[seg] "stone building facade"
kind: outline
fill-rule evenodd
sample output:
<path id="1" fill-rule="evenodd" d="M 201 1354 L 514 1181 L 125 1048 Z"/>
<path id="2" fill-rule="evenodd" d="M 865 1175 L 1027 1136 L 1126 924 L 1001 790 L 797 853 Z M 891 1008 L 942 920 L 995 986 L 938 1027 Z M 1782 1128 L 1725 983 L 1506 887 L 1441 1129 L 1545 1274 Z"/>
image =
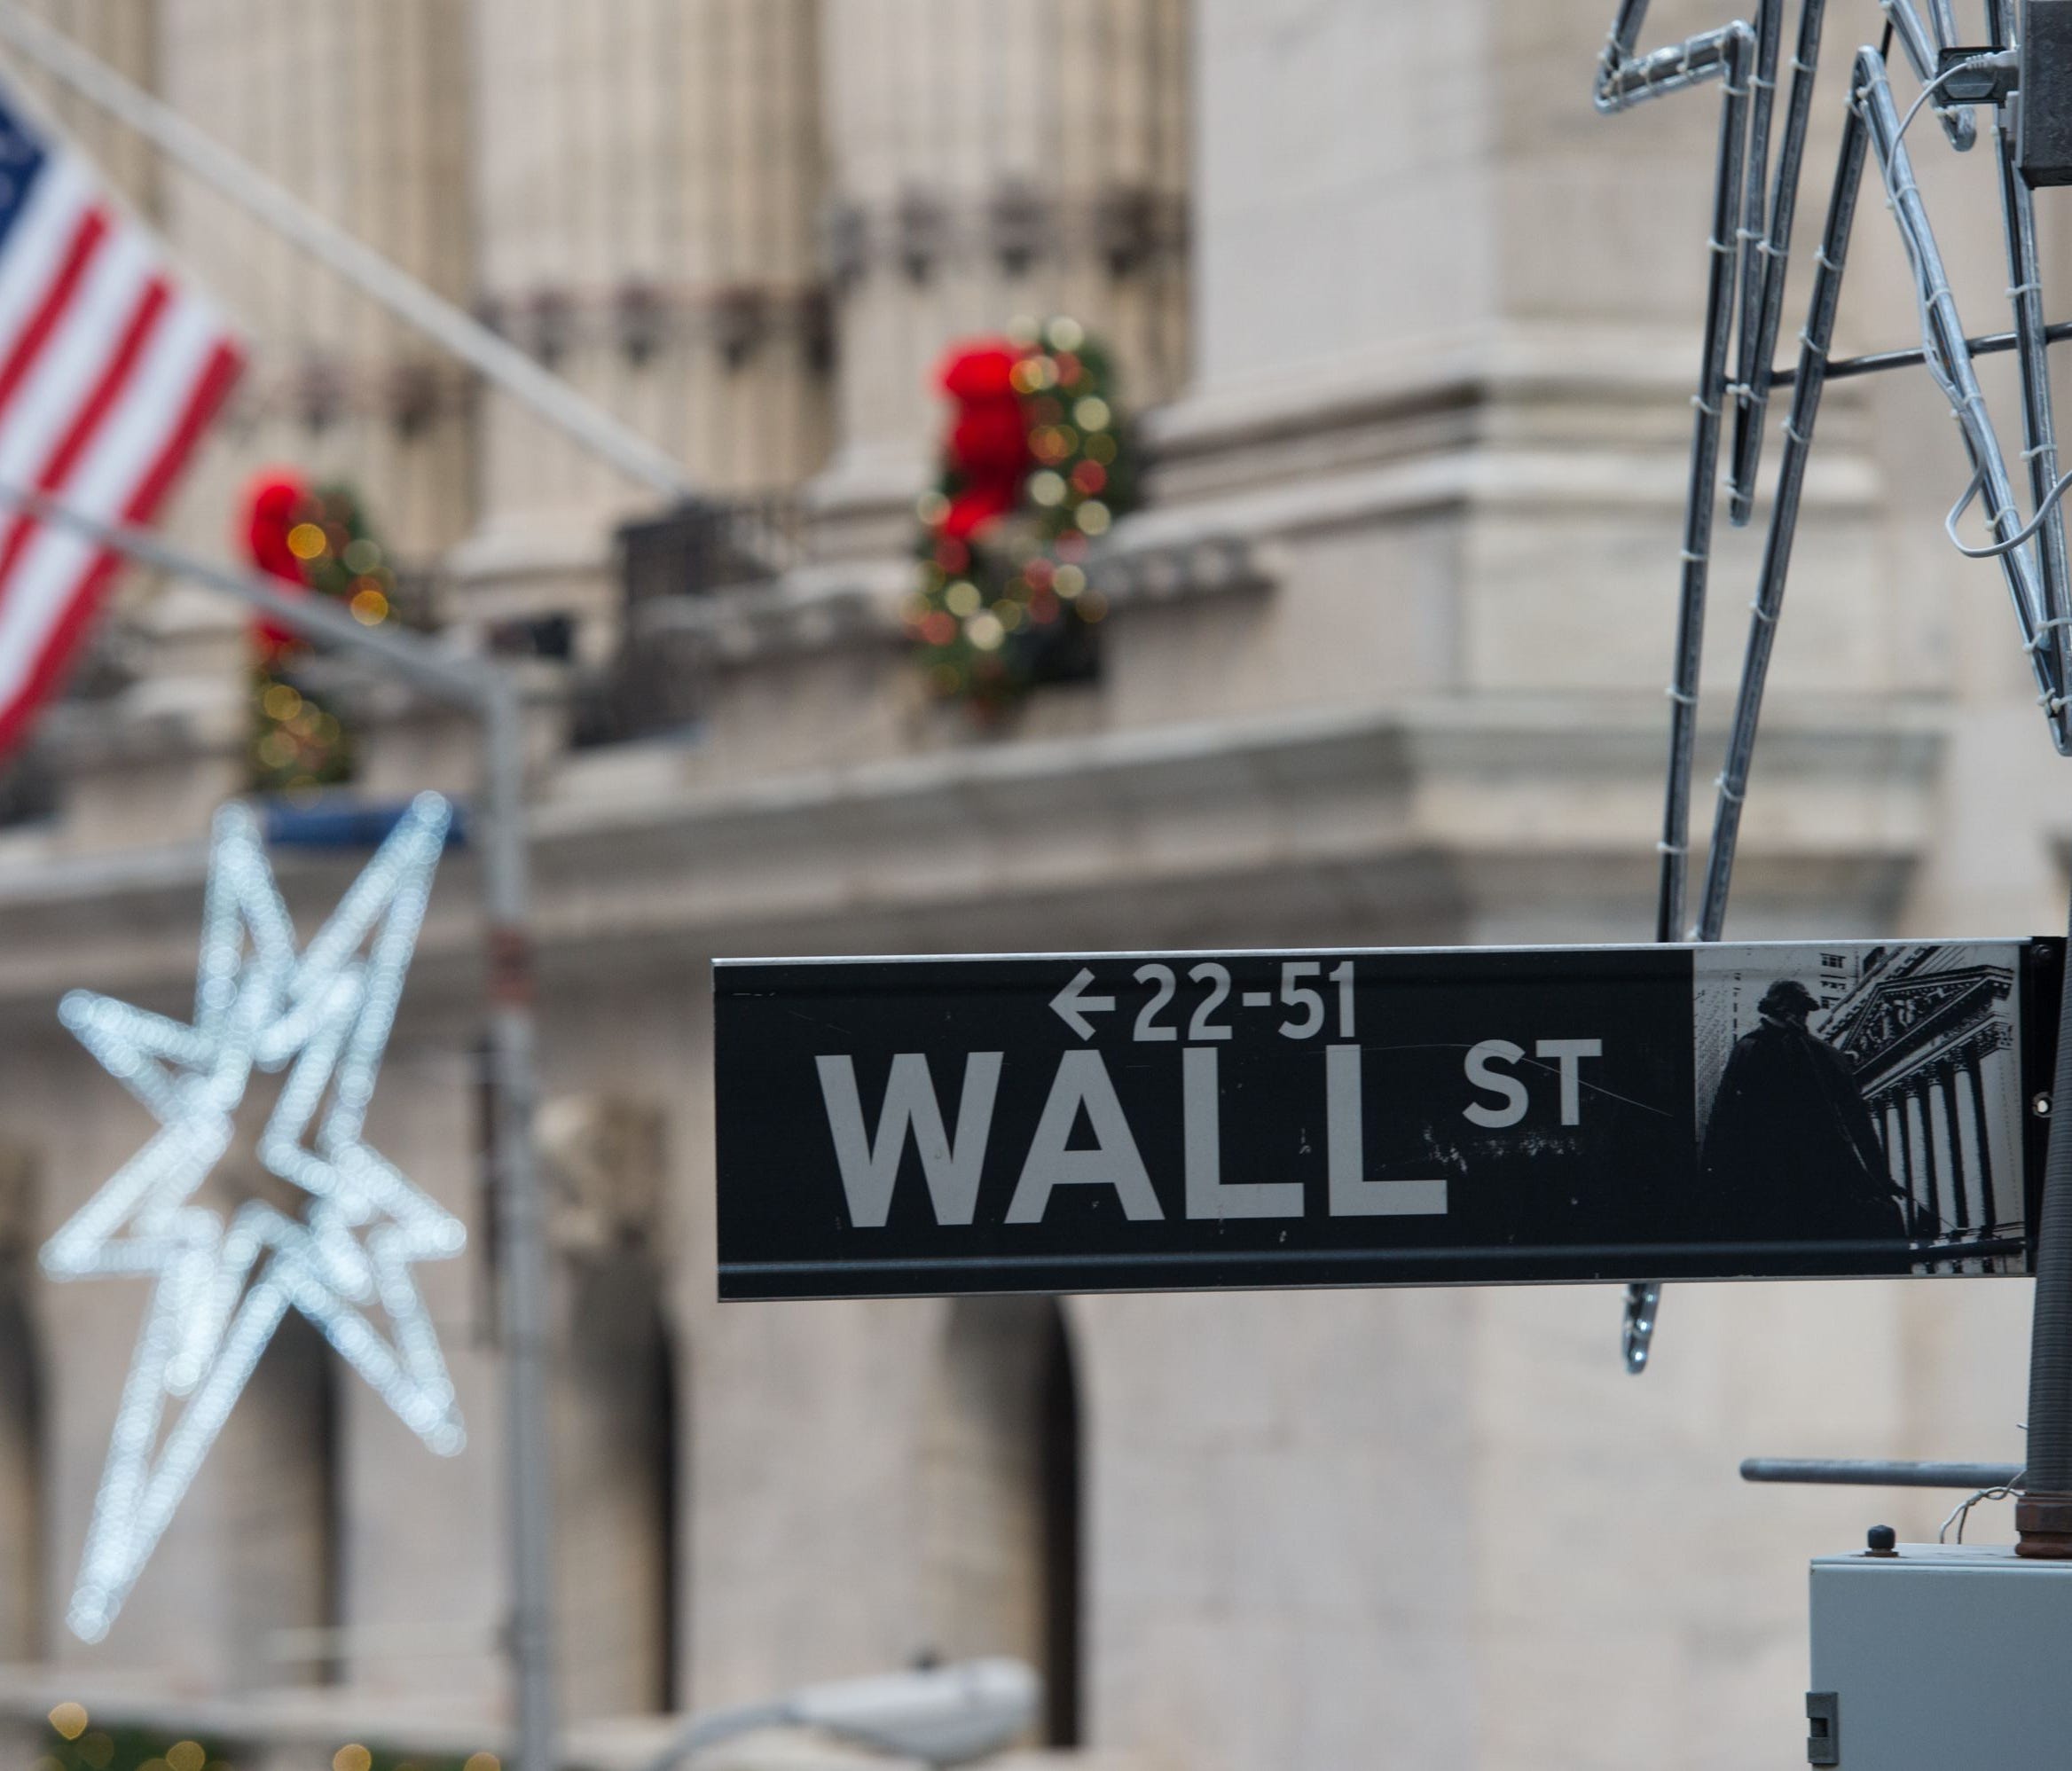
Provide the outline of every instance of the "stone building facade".
<path id="1" fill-rule="evenodd" d="M 1676 1289 L 1649 1377 L 1620 1369 L 1615 1295 L 1590 1288 L 732 1306 L 714 1303 L 708 962 L 716 954 L 1645 939 L 1715 110 L 1704 95 L 1603 120 L 1587 99 L 1611 0 L 41 0 L 51 14 L 314 204 L 571 378 L 781 537 L 773 568 L 627 613 L 613 537 L 648 501 L 185 180 L 84 118 L 82 130 L 255 335 L 255 371 L 175 522 L 217 552 L 244 476 L 268 459 L 350 474 L 400 550 L 433 569 L 451 643 L 497 648 L 528 677 L 553 1246 L 562 1694 L 589 1763 L 629 1765 L 661 1716 L 938 1653 L 1020 1652 L 1051 1676 L 1050 1741 L 1093 1760 L 1181 1771 L 1746 1767 L 1799 1751 L 1804 1558 L 1857 1540 L 1867 1497 L 1740 1487 L 1746 1454 L 2013 1455 L 2021 1404 L 2027 1288 L 2016 1281 Z M 94 683 L 47 723 L 38 812 L 0 835 L 0 1704 L 26 1728 L 59 1697 L 242 1742 L 271 1771 L 303 1771 L 353 1737 L 435 1751 L 493 1737 L 506 1710 L 496 1349 L 478 1144 L 479 913 L 467 855 L 448 861 L 371 1125 L 383 1148 L 476 1232 L 467 1258 L 423 1273 L 472 1434 L 463 1456 L 436 1461 L 309 1335 L 280 1336 L 107 1643 L 83 1647 L 61 1620 L 141 1303 L 137 1287 L 44 1283 L 30 1252 L 149 1129 L 52 1016 L 74 984 L 177 1012 L 192 970 L 208 809 L 242 785 L 242 621 L 188 586 L 130 584 Z M 1766 721 L 1730 933 L 1743 937 L 2038 933 L 2060 923 L 2067 820 L 2000 593 L 1938 533 L 1965 474 L 1931 387 L 1897 376 L 1831 392 Z M 1064 310 L 1111 340 L 1150 452 L 1150 503 L 1113 537 L 1099 680 L 1042 689 L 1007 724 L 981 729 L 922 694 L 898 627 L 934 425 L 925 371 L 957 335 Z M 365 688 L 365 795 L 471 785 L 472 735 L 437 710 Z M 1924 176 L 1974 330 L 1997 325 L 2002 276 L 1984 170 L 1923 149 Z M 1897 243 L 1867 204 L 1843 311 L 1848 348 L 1905 344 L 1916 329 Z M 666 655 L 696 720 L 574 741 L 629 644 Z M 1707 686 L 1731 683 L 1754 536 L 1725 543 Z M 320 914 L 353 861 L 289 856 L 281 874 L 300 915 Z M 1878 19 L 1856 4 L 1833 9 L 1834 66 Z M 1825 83 L 1809 167 L 1830 161 L 1840 75 Z M 1931 1503 L 1878 1499 L 1903 1532 L 1933 1532 Z M 1695 1 L 1656 7 L 1663 36 L 1712 18 Z M 2046 283 L 2068 267 L 2049 201 Z"/>

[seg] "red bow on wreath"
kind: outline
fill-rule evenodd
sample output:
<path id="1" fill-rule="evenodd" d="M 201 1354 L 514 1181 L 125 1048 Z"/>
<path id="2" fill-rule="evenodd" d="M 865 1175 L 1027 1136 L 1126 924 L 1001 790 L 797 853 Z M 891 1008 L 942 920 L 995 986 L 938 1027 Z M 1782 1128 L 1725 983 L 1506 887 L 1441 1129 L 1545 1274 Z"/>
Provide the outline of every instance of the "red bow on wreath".
<path id="1" fill-rule="evenodd" d="M 306 568 L 289 545 L 288 534 L 302 519 L 310 499 L 307 485 L 291 474 L 277 471 L 261 474 L 251 485 L 247 542 L 248 556 L 256 568 L 297 592 L 308 588 Z M 261 615 L 251 622 L 252 639 L 263 661 L 271 662 L 300 645 L 299 636 Z"/>
<path id="2" fill-rule="evenodd" d="M 1012 377 L 1024 352 L 1007 340 L 989 340 L 953 351 L 937 369 L 938 384 L 956 407 L 948 441 L 948 463 L 956 483 L 939 531 L 948 538 L 967 542 L 982 528 L 1009 513 L 1018 503 L 1022 483 L 1030 466 L 1026 417 Z"/>

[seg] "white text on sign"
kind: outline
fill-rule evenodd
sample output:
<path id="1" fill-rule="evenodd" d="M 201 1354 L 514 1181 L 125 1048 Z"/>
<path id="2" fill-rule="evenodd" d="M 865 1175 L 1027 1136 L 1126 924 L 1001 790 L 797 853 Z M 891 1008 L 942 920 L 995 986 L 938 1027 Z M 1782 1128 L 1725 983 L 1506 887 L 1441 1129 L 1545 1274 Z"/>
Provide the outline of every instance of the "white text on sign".
<path id="1" fill-rule="evenodd" d="M 1199 962 L 1186 971 L 1187 990 L 1176 968 L 1156 960 L 1138 966 L 1131 976 L 1136 983 L 1149 987 L 1150 994 L 1134 1019 L 1131 1038 L 1142 1043 L 1173 1043 L 1184 1037 L 1189 1044 L 1229 1040 L 1235 1030 L 1228 1018 L 1231 1010 L 1277 1009 L 1285 1012 L 1276 1030 L 1289 1039 L 1306 1039 L 1322 1032 L 1330 1013 L 1321 983 L 1335 985 L 1338 1038 L 1350 1039 L 1354 1037 L 1354 963 L 1347 959 L 1325 974 L 1322 960 L 1292 960 L 1282 964 L 1279 991 L 1245 991 L 1232 1003 L 1233 976 L 1226 966 L 1213 960 Z M 1082 967 L 1050 1002 L 1050 1007 L 1081 1040 L 1091 1040 L 1097 1028 L 1093 1016 L 1115 1012 L 1118 999 L 1111 991 L 1096 993 L 1093 969 Z"/>
<path id="2" fill-rule="evenodd" d="M 906 1152 L 912 1145 L 936 1220 L 940 1225 L 970 1225 L 976 1219 L 1004 1060 L 999 1052 L 966 1055 L 953 1120 L 947 1118 L 925 1054 L 909 1052 L 893 1057 L 875 1126 L 867 1125 L 852 1056 L 829 1054 L 814 1061 L 851 1222 L 859 1229 L 884 1226 Z M 1130 1221 L 1161 1220 L 1166 1216 L 1103 1053 L 1083 1049 L 1062 1054 L 1001 1220 L 1008 1224 L 1039 1224 L 1061 1186 L 1109 1188 Z M 1179 1053 L 1185 1216 L 1190 1219 L 1299 1219 L 1310 1209 L 1305 1184 L 1291 1180 L 1226 1181 L 1222 1175 L 1219 1051 L 1213 1044 L 1189 1044 Z M 1448 1208 L 1444 1178 L 1370 1179 L 1367 1174 L 1362 1109 L 1365 1059 L 1359 1045 L 1338 1042 L 1323 1046 L 1326 1211 L 1331 1218 L 1443 1215 Z M 1535 1040 L 1531 1062 L 1524 1046 L 1499 1038 L 1470 1046 L 1464 1061 L 1464 1078 L 1479 1097 L 1461 1109 L 1461 1117 L 1487 1130 L 1514 1127 L 1529 1111 L 1533 1094 L 1519 1064 L 1535 1068 L 1553 1085 L 1562 1125 L 1581 1124 L 1583 1060 L 1603 1055 L 1598 1039 L 1553 1038 Z M 1113 1007 L 1085 993 L 1086 973 L 1068 985 L 1075 1013 Z M 1073 1132 L 1083 1120 L 1092 1142 L 1073 1148 Z"/>

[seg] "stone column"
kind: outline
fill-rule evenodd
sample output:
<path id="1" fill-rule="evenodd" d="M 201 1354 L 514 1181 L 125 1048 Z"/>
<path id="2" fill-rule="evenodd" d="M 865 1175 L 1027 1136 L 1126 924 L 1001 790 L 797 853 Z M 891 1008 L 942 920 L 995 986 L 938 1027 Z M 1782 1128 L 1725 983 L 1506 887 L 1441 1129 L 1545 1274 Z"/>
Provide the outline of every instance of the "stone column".
<path id="1" fill-rule="evenodd" d="M 680 1542 L 682 1378 L 665 1307 L 663 1267 L 655 1258 L 666 1153 L 663 1112 L 650 1101 L 587 1090 L 543 1101 L 538 1121 L 543 1174 L 555 1209 L 549 1225 L 554 1353 L 549 1378 L 555 1472 L 556 1605 L 561 1704 L 571 1719 L 657 1712 L 673 1707 L 681 1591 L 672 1562 Z"/>
<path id="2" fill-rule="evenodd" d="M 1056 1718 L 1072 1714 L 1078 1670 L 1073 1651 L 1079 1547 L 1070 1517 L 1079 1479 L 1067 1345 L 1058 1305 L 1044 1298 L 969 1298 L 954 1303 L 929 1382 L 917 1461 L 922 1495 L 922 1626 L 936 1652 L 950 1661 L 987 1652 L 1013 1654 L 1041 1670 Z M 1069 1727 L 1054 1729 L 1050 1744 L 1071 1744 Z"/>
<path id="3" fill-rule="evenodd" d="M 1926 1231 L 1931 1236 L 1942 1234 L 1942 1203 L 1926 1099 L 1922 1087 L 1918 1083 L 1909 1088 L 1905 1098 L 1916 1196 L 1921 1203 L 1927 1218 Z"/>
<path id="4" fill-rule="evenodd" d="M 192 176 L 150 158 L 132 175 L 120 152 L 111 162 L 127 186 L 145 184 L 176 258 L 213 294 L 247 336 L 249 363 L 224 419 L 186 474 L 169 521 L 180 539 L 207 557 L 239 556 L 245 488 L 256 467 L 277 464 L 353 484 L 393 558 L 422 563 L 467 531 L 473 493 L 470 382 L 455 364 Z M 155 19 L 152 54 L 113 58 L 130 73 L 151 73 L 166 103 L 302 200 L 451 300 L 469 299 L 469 226 L 464 164 L 469 89 L 463 33 L 467 0 L 338 0 L 338 4 L 279 6 L 258 0 L 157 0 L 151 7 L 79 3 L 58 10 L 102 20 Z M 92 845 L 127 842 L 139 815 L 158 821 L 175 811 L 199 831 L 216 801 L 242 788 L 247 731 L 245 615 L 217 594 L 176 584 L 149 588 L 133 573 L 122 581 L 149 644 L 137 649 L 152 680 L 130 702 L 157 717 L 148 738 L 118 738 L 80 759 L 67 819 L 72 840 Z"/>
<path id="5" fill-rule="evenodd" d="M 1273 537 L 1284 564 L 1274 633 L 1228 637 L 1252 656 L 1284 648 L 1312 704 L 1366 705 L 1440 694 L 1480 699 L 1495 723 L 1567 694 L 1654 712 L 1669 670 L 1718 106 L 1707 87 L 1610 118 L 1591 111 L 1589 71 L 1613 10 L 1599 0 L 1473 0 L 1443 8 L 1336 0 L 1279 10 L 1243 0 L 1202 0 L 1197 12 L 1194 383 L 1154 427 L 1162 539 L 1218 531 Z M 1880 532 L 1881 486 L 1861 416 L 1863 389 L 1836 385 L 1820 414 L 1823 454 L 1808 486 L 1795 581 L 1822 585 L 1818 607 L 1786 623 L 1772 670 L 1773 707 L 1796 694 L 1819 724 L 1838 683 L 1862 695 L 1932 686 L 1943 667 L 1931 646 L 1895 639 Z M 1741 656 L 1760 532 L 1731 533 L 1722 514 L 1709 681 L 1731 682 Z M 1800 245 L 1819 226 L 1835 112 L 1823 106 L 1801 205 Z M 1857 291 L 1848 324 L 1883 337 L 1888 302 Z M 1768 801 L 1791 789 L 1777 772 L 1747 829 L 1755 846 Z M 1665 35 L 1693 19 L 1656 8 L 1649 28 Z M 1794 282 L 1781 350 L 1804 318 Z M 1867 235 L 1890 225 L 1872 203 L 1858 224 Z M 1350 632 L 1377 636 L 1371 646 L 1322 643 Z"/>
<path id="6" fill-rule="evenodd" d="M 343 0 L 329 6 L 272 6 L 261 0 L 163 0 L 160 75 L 165 100 L 302 200 L 452 301 L 470 298 L 470 232 L 465 172 L 469 100 L 465 0 Z M 450 545 L 469 525 L 472 475 L 467 378 L 451 360 L 323 268 L 184 174 L 164 173 L 166 223 L 175 247 L 253 334 L 254 354 L 230 427 L 192 480 L 183 505 L 187 530 L 210 553 L 220 552 L 244 477 L 261 461 L 286 461 L 312 473 L 350 474 L 390 546 L 406 557 Z"/>
<path id="7" fill-rule="evenodd" d="M 1926 1085 L 1926 1104 L 1930 1132 L 1930 1148 L 1945 1183 L 1942 1191 L 1944 1214 L 1954 1226 L 1961 1227 L 1969 1222 L 1965 1170 L 1956 1132 L 1947 1070 L 1939 1066 L 1930 1073 Z"/>
<path id="8" fill-rule="evenodd" d="M 158 158 L 148 144 L 83 98 L 9 51 L 4 60 L 10 80 L 19 79 L 38 114 L 51 120 L 141 211 L 155 215 L 161 187 Z M 161 10 L 158 0 L 27 0 L 26 9 L 59 29 L 130 80 L 148 88 L 155 82 Z"/>
<path id="9" fill-rule="evenodd" d="M 1975 1048 L 1967 1048 L 1951 1077 L 1958 1159 L 1965 1172 L 1972 1179 L 1972 1189 L 1978 1201 L 1978 1223 L 1988 1227 L 1997 1221 L 1990 1156 L 1981 1119 L 1978 1089 L 1978 1054 Z"/>
<path id="10" fill-rule="evenodd" d="M 811 0 L 617 0 L 573 8 L 556 0 L 505 0 L 476 10 L 478 283 L 484 310 L 507 335 L 684 462 L 695 481 L 720 493 L 788 488 L 817 466 L 825 454 L 823 337 L 813 233 L 820 176 L 818 46 Z M 467 561 L 509 592 L 528 577 L 585 575 L 593 592 L 615 520 L 654 506 L 657 498 L 498 396 L 483 408 L 483 519 Z"/>
<path id="11" fill-rule="evenodd" d="M 557 1631 L 561 1701 L 571 1720 L 655 1712 L 670 1709 L 676 1591 L 671 1567 L 678 1531 L 671 1503 L 678 1438 L 657 1271 L 643 1255 L 620 1247 L 558 1260 L 554 1297 L 557 1346 L 550 1403 L 554 1443 Z"/>
<path id="12" fill-rule="evenodd" d="M 351 1637 L 340 1680 L 377 1704 L 436 1702 L 456 1719 L 487 1717 L 508 1702 L 508 1666 L 498 1637 L 507 1618 L 509 1554 L 503 1508 L 506 1492 L 502 1381 L 495 1343 L 477 1113 L 479 1007 L 466 996 L 443 1001 L 415 976 L 385 1058 L 375 1104 L 382 1155 L 467 1226 L 471 1243 L 458 1259 L 413 1264 L 411 1272 L 457 1392 L 467 1444 L 456 1457 L 435 1456 L 359 1374 L 335 1363 L 331 1375 L 340 1407 L 335 1485 L 340 1517 L 338 1611 Z"/>
<path id="13" fill-rule="evenodd" d="M 338 1392 L 353 1374 L 337 1369 L 335 1354 L 312 1323 L 292 1311 L 277 1329 L 210 1454 L 220 1589 L 219 1618 L 226 1687 L 238 1691 L 330 1682 L 342 1660 L 326 1635 L 344 1623 L 338 1578 L 342 1563 Z"/>
<path id="14" fill-rule="evenodd" d="M 2020 1101 L 2018 1054 L 2003 1045 L 1981 1055 L 1974 1081 L 1975 1104 L 1980 1121 L 1980 1144 L 1987 1163 L 1997 1222 L 2021 1219 L 2025 1210 L 2022 1185 L 2021 1125 L 2019 1119 L 2012 1125 L 1996 1120 L 1988 1110 L 1988 1104 L 2010 1093 Z"/>
<path id="15" fill-rule="evenodd" d="M 904 545 L 907 505 L 923 482 L 938 423 L 928 374 L 945 348 L 962 335 L 1002 329 L 1018 317 L 1071 311 L 1117 351 L 1125 398 L 1135 406 L 1171 396 L 1182 372 L 1187 20 L 1177 0 L 1032 0 L 1008 8 L 977 0 L 829 0 L 824 10 L 825 105 L 832 176 L 826 227 L 840 349 L 837 454 L 815 491 L 832 546 Z"/>

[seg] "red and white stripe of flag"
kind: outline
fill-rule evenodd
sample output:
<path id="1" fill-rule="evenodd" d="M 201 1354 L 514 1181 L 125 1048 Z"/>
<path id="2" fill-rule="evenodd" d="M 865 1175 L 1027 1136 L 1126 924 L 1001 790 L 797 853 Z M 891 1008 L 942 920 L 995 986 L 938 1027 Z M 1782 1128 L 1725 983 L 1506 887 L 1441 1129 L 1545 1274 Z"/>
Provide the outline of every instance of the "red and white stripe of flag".
<path id="1" fill-rule="evenodd" d="M 27 487 L 104 523 L 148 523 L 236 379 L 243 354 L 221 314 L 170 269 L 155 239 L 111 201 L 79 156 L 49 143 L 0 241 L 0 484 Z M 120 558 L 77 534 L 0 507 L 0 758 L 13 748 L 62 680 L 91 623 Z"/>

